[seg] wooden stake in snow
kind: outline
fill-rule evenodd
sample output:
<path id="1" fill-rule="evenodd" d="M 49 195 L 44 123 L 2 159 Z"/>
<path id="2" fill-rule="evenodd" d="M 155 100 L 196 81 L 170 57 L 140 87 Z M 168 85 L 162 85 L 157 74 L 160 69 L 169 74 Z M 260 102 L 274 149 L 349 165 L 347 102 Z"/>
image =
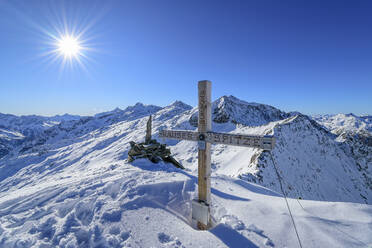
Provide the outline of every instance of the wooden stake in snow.
<path id="1" fill-rule="evenodd" d="M 200 230 L 208 230 L 211 226 L 210 206 L 211 202 L 211 184 L 210 180 L 211 172 L 211 144 L 221 144 L 260 148 L 266 150 L 272 150 L 275 144 L 275 138 L 269 135 L 265 136 L 232 134 L 212 132 L 211 127 L 212 122 L 211 109 L 211 82 L 206 80 L 198 82 L 198 106 L 199 110 L 198 123 L 198 132 L 182 130 L 161 130 L 158 137 L 171 139 L 197 141 L 198 143 L 198 199 L 192 201 L 192 218 L 197 221 L 197 225 Z"/>
<path id="2" fill-rule="evenodd" d="M 145 144 L 149 144 L 151 140 L 152 134 L 152 117 L 150 114 L 149 120 L 148 118 L 146 133 L 145 140 Z"/>

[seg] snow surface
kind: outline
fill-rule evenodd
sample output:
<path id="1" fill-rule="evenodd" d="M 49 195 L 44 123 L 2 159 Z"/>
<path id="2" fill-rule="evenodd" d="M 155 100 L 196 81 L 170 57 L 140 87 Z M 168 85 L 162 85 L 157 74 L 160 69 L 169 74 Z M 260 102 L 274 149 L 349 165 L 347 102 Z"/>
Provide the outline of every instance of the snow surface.
<path id="1" fill-rule="evenodd" d="M 62 120 L 57 124 L 31 135 L 21 124 L 15 126 L 2 124 L 0 141 L 7 151 L 0 159 L 0 247 L 299 247 L 284 200 L 280 194 L 278 182 L 267 152 L 257 149 L 215 145 L 212 150 L 212 208 L 215 227 L 208 231 L 197 231 L 191 220 L 191 201 L 197 195 L 197 146 L 194 142 L 167 140 L 173 154 L 187 169 L 181 170 L 164 163 L 155 164 L 143 159 L 130 163 L 126 162 L 129 141 L 143 141 L 148 114 L 153 114 L 153 130 L 155 139 L 160 128 L 197 130 L 194 125 L 197 110 L 179 101 L 164 108 L 151 105 L 137 104 L 124 110 L 118 109 L 91 117 L 83 117 L 72 120 Z M 368 167 L 370 153 L 357 158 L 351 154 L 352 143 L 338 141 L 336 136 L 307 116 L 287 114 L 270 106 L 248 103 L 232 97 L 222 97 L 215 102 L 213 130 L 217 131 L 250 134 L 274 134 L 278 142 L 273 154 L 285 183 L 285 191 L 290 197 L 289 202 L 304 247 L 372 247 L 372 206 L 364 203 L 372 201 L 371 188 L 367 185 L 371 166 Z M 368 168 L 360 171 L 357 162 L 363 166 Z M 36 124 L 42 119 L 36 118 Z M 37 125 L 31 122 L 26 125 Z"/>
<path id="2" fill-rule="evenodd" d="M 336 133 L 343 131 L 356 132 L 364 130 L 365 131 L 372 132 L 372 116 L 357 116 L 351 113 L 349 114 L 326 115 L 319 115 L 313 116 L 314 119 L 323 125 L 330 130 Z"/>

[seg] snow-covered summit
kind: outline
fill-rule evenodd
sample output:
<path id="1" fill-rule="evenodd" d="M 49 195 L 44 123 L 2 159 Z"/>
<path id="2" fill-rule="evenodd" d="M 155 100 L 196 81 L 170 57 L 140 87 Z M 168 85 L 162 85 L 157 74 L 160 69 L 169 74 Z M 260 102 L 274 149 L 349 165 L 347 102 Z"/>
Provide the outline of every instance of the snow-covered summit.
<path id="1" fill-rule="evenodd" d="M 215 123 L 230 123 L 241 124 L 247 126 L 258 126 L 266 124 L 270 122 L 275 121 L 281 120 L 289 117 L 290 115 L 271 106 L 263 104 L 257 103 L 250 103 L 239 99 L 235 97 L 230 95 L 231 96 L 223 96 L 219 98 L 212 103 L 212 118 Z M 195 126 L 197 125 L 198 111 L 196 110 L 191 118 L 190 123 Z"/>
<path id="2" fill-rule="evenodd" d="M 287 113 L 268 105 L 243 101 L 233 96 L 223 96 L 213 102 L 212 109 L 213 126 L 215 131 L 255 134 L 274 134 L 277 138 L 277 148 L 272 152 L 278 156 L 278 162 L 283 168 L 283 176 L 293 185 L 288 188 L 288 194 L 294 197 L 298 196 L 316 200 L 333 200 L 361 202 L 368 202 L 372 200 L 371 188 L 372 182 L 372 153 L 367 141 L 353 137 L 342 139 L 330 132 L 330 128 L 326 128 L 306 115 Z M 138 103 L 123 110 L 119 108 L 90 117 L 82 117 L 76 120 L 63 121 L 48 128 L 42 129 L 36 133 L 24 132 L 5 128 L 1 129 L 0 142 L 0 157 L 12 157 L 34 151 L 44 150 L 59 143 L 58 147 L 70 143 L 104 132 L 114 126 L 120 126 L 134 121 L 133 125 L 140 130 L 145 130 L 146 121 L 149 115 L 153 114 L 153 132 L 156 138 L 158 128 L 181 129 L 196 129 L 198 109 L 190 106 L 180 101 L 177 101 L 163 108 L 157 106 Z M 217 152 L 215 165 L 216 171 L 230 176 L 243 177 L 250 181 L 258 183 L 275 190 L 280 190 L 275 182 L 276 178 L 271 166 L 267 166 L 268 161 L 264 152 L 253 149 L 245 149 L 241 152 L 232 152 L 227 160 L 223 154 L 232 151 L 239 151 L 239 148 L 216 145 L 212 151 L 219 151 L 223 149 L 224 153 Z M 310 188 L 303 188 L 306 180 L 296 181 L 291 181 L 298 177 L 319 177 L 319 171 L 324 167 L 329 167 L 331 163 L 336 165 L 332 170 L 339 168 L 352 168 L 348 175 L 341 173 L 332 179 L 334 188 L 346 188 L 347 192 L 337 194 L 319 193 L 312 180 L 308 180 Z M 194 147 L 191 152 L 183 155 L 184 149 L 180 150 L 181 161 L 187 163 L 197 156 L 195 147 L 189 142 L 185 143 Z M 132 135 L 129 130 L 118 136 L 122 138 L 126 135 L 137 141 L 141 138 Z M 172 141 L 169 145 L 173 145 L 175 150 L 185 142 Z M 285 174 L 293 169 L 289 169 L 288 164 L 294 164 L 297 168 L 294 173 Z M 350 177 L 354 173 L 353 179 L 349 183 L 346 178 L 340 181 L 340 177 Z M 348 196 L 348 192 L 352 192 L 356 186 L 360 192 Z M 360 119 L 353 115 L 344 115 L 343 118 Z M 313 157 L 325 157 L 315 164 Z M 333 175 L 321 172 L 322 177 L 329 178 Z M 314 163 L 313 169 L 309 170 L 309 165 Z M 283 133 L 282 128 L 291 130 Z M 317 181 L 322 189 L 324 184 Z M 235 158 L 232 163 L 230 157 Z M 219 161 L 220 154 L 223 155 Z M 37 120 L 43 119 L 34 117 Z"/>
<path id="3" fill-rule="evenodd" d="M 297 244 L 283 200 L 278 192 L 280 188 L 269 153 L 260 149 L 219 145 L 212 145 L 212 202 L 213 216 L 220 225 L 208 232 L 198 232 L 191 227 L 191 200 L 197 195 L 197 143 L 188 141 L 165 141 L 174 155 L 187 169 L 182 171 L 161 163 L 156 165 L 144 160 L 126 163 L 129 141 L 143 141 L 149 114 L 153 114 L 153 137 L 157 138 L 160 128 L 196 130 L 191 124 L 199 109 L 177 101 L 163 108 L 139 103 L 123 110 L 117 109 L 94 116 L 62 121 L 50 127 L 45 127 L 33 135 L 0 126 L 0 247 L 209 247 L 295 247 Z M 306 247 L 365 247 L 372 242 L 370 235 L 371 230 L 372 210 L 370 206 L 372 199 L 372 151 L 363 143 L 345 141 L 318 122 L 305 115 L 284 112 L 268 105 L 246 102 L 231 96 L 223 96 L 213 103 L 213 127 L 215 131 L 258 135 L 272 134 L 277 138 L 276 146 L 272 153 L 284 185 L 302 239 Z M 298 196 L 304 200 L 297 201 Z"/>
<path id="4" fill-rule="evenodd" d="M 48 118 L 51 120 L 59 122 L 63 121 L 67 121 L 76 120 L 80 119 L 82 117 L 79 115 L 73 115 L 65 113 L 66 114 L 60 115 L 56 115 Z"/>
<path id="5" fill-rule="evenodd" d="M 43 130 L 60 123 L 60 122 L 64 121 L 77 120 L 81 118 L 80 116 L 76 115 L 72 115 L 68 114 L 52 116 L 50 117 L 34 115 L 27 115 L 19 116 L 8 114 L 4 114 L 0 113 L 0 127 L 12 130 L 20 131 L 31 130 Z"/>
<path id="6" fill-rule="evenodd" d="M 139 116 L 144 115 L 148 115 L 156 112 L 160 110 L 161 108 L 161 107 L 153 105 L 146 105 L 142 103 L 138 102 L 133 106 L 128 106 L 125 110 L 124 108 L 124 113 L 129 114 L 129 113 L 134 114 L 136 113 Z"/>
<path id="7" fill-rule="evenodd" d="M 58 115 L 50 117 L 33 115 L 18 116 L 9 114 L 4 114 L 0 113 L 0 158 L 8 154 L 10 151 L 15 150 L 25 144 L 28 144 L 24 146 L 31 146 L 35 144 L 39 144 L 44 142 L 45 132 L 58 125 L 62 122 L 70 122 L 80 120 L 81 116 L 65 114 L 63 115 Z"/>
<path id="8" fill-rule="evenodd" d="M 181 109 L 184 109 L 189 110 L 193 108 L 189 105 L 181 101 L 177 100 L 178 101 L 175 101 L 168 106 L 171 107 L 177 107 Z"/>
<path id="9" fill-rule="evenodd" d="M 181 101 L 176 101 L 171 104 L 163 108 L 156 113 L 154 117 L 158 121 L 165 121 L 173 118 L 176 116 L 178 116 L 186 111 L 188 111 L 192 109 L 192 107 L 191 106 L 186 104 Z"/>
<path id="10" fill-rule="evenodd" d="M 153 105 L 146 105 L 142 103 L 139 102 L 132 106 L 129 106 L 123 110 L 119 108 L 114 109 L 114 110 L 97 114 L 93 117 L 101 119 L 105 119 L 111 123 L 117 122 L 125 120 L 131 120 L 143 117 L 148 115 L 153 114 L 163 108 Z"/>
<path id="11" fill-rule="evenodd" d="M 114 110 L 98 113 L 94 115 L 94 117 L 99 118 L 100 118 L 113 115 L 122 113 L 124 111 L 118 107 L 117 106 Z"/>
<path id="12" fill-rule="evenodd" d="M 365 131 L 372 133 L 372 116 L 357 116 L 351 113 L 349 114 L 324 115 L 317 115 L 312 117 L 317 121 L 333 132 L 337 134 L 344 132 L 359 133 Z"/>

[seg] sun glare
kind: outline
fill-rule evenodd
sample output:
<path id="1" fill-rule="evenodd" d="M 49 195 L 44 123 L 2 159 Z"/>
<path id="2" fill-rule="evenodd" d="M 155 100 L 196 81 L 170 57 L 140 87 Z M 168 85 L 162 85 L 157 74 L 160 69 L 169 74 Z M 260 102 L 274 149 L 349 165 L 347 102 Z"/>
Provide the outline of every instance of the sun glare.
<path id="1" fill-rule="evenodd" d="M 78 39 L 72 36 L 65 36 L 60 39 L 59 39 L 57 44 L 58 50 L 58 52 L 66 58 L 69 58 L 76 57 L 79 55 L 81 48 L 80 43 Z"/>
<path id="2" fill-rule="evenodd" d="M 81 3 L 85 6 L 82 14 L 74 10 L 83 8 L 70 9 L 71 5 L 65 6 L 65 1 L 52 1 L 51 5 L 47 7 L 50 14 L 43 20 L 42 25 L 35 23 L 34 28 L 41 33 L 40 37 L 42 38 L 39 48 L 40 52 L 37 57 L 45 66 L 55 69 L 59 66 L 59 71 L 61 75 L 65 73 L 83 71 L 89 74 L 89 69 L 92 62 L 96 62 L 94 58 L 99 50 L 97 47 L 97 37 L 101 36 L 97 32 L 95 24 L 99 21 L 106 12 L 106 7 L 102 9 L 102 5 L 99 6 L 99 12 L 85 11 L 85 7 L 91 6 Z M 98 4 L 93 4 L 92 10 L 98 8 Z"/>
<path id="3" fill-rule="evenodd" d="M 72 68 L 78 66 L 86 70 L 84 62 L 87 62 L 88 58 L 86 54 L 88 51 L 93 51 L 86 42 L 86 40 L 82 39 L 82 33 L 75 34 L 66 32 L 67 33 L 63 34 L 58 31 L 59 35 L 51 35 L 52 40 L 50 43 L 52 49 L 46 54 L 51 59 L 50 62 L 52 63 L 60 60 L 61 70 L 62 72 L 66 66 Z"/>

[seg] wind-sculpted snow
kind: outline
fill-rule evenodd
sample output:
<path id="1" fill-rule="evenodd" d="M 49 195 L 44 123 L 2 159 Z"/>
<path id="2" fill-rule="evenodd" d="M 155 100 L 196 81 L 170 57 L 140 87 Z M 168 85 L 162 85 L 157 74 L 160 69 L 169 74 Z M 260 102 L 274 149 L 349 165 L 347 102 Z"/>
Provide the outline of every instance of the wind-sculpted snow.
<path id="1" fill-rule="evenodd" d="M 136 247 L 236 247 L 295 247 L 297 244 L 283 200 L 278 194 L 254 184 L 224 176 L 212 176 L 212 189 L 213 215 L 217 226 L 208 232 L 200 232 L 191 227 L 191 212 L 190 200 L 196 196 L 196 175 L 188 172 L 184 172 L 162 163 L 155 165 L 145 160 L 139 160 L 127 165 L 124 161 L 109 161 L 99 160 L 101 166 L 89 165 L 83 170 L 74 167 L 74 173 L 68 170 L 61 171 L 48 179 L 39 179 L 38 183 L 11 190 L 11 194 L 0 193 L 0 247 L 7 247 Z M 300 206 L 294 199 L 290 201 L 303 243 L 313 247 L 362 247 L 372 241 L 369 235 L 372 210 L 368 205 L 302 201 Z"/>
<path id="2" fill-rule="evenodd" d="M 197 196 L 197 143 L 186 141 L 166 141 L 175 156 L 187 169 L 181 170 L 164 163 L 155 164 L 143 159 L 126 163 L 129 141 L 139 142 L 144 140 L 148 115 L 153 114 L 153 131 L 155 139 L 160 128 L 196 130 L 190 121 L 198 110 L 180 102 L 176 102 L 164 108 L 149 105 L 137 104 L 124 110 L 118 109 L 91 117 L 82 117 L 75 120 L 65 120 L 45 129 L 32 139 L 20 131 L 2 128 L 0 134 L 10 151 L 0 159 L 0 247 L 297 247 L 297 240 L 284 202 L 269 154 L 258 149 L 216 145 L 212 147 L 212 212 L 216 227 L 206 232 L 196 231 L 191 219 L 191 200 Z M 350 143 L 340 141 L 337 136 L 306 116 L 287 114 L 267 105 L 254 104 L 227 97 L 216 102 L 223 104 L 213 115 L 214 119 L 222 120 L 213 123 L 213 130 L 218 131 L 248 134 L 273 134 L 277 139 L 277 145 L 272 153 L 279 169 L 289 200 L 304 247 L 367 247 L 372 244 L 372 206 L 360 203 L 372 202 L 371 189 L 367 184 L 370 173 L 366 158 L 362 156 L 363 143 L 357 148 Z M 255 112 L 254 118 L 247 116 Z M 355 151 L 360 152 L 357 160 Z"/>

